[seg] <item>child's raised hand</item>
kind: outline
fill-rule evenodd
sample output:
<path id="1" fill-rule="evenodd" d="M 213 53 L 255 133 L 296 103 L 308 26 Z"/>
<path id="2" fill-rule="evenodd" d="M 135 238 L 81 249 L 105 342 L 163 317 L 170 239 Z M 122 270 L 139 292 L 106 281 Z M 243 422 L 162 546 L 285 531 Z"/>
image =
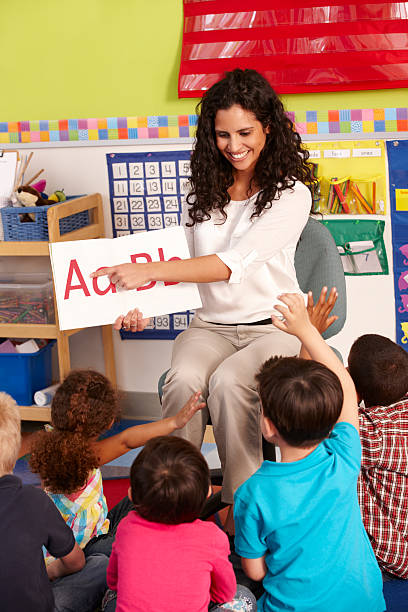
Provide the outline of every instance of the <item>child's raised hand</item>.
<path id="1" fill-rule="evenodd" d="M 191 396 L 187 402 L 179 412 L 174 417 L 175 421 L 176 429 L 180 429 L 184 427 L 187 423 L 194 415 L 197 411 L 203 408 L 206 404 L 202 401 L 200 401 L 201 391 L 197 391 Z"/>
<path id="2" fill-rule="evenodd" d="M 272 321 L 275 327 L 292 335 L 299 336 L 307 327 L 311 325 L 305 305 L 303 295 L 287 293 L 279 296 L 279 300 L 284 303 L 286 307 L 279 304 L 273 308 L 282 314 L 283 319 L 275 315 L 271 314 Z"/>
<path id="3" fill-rule="evenodd" d="M 307 305 L 307 309 L 310 321 L 319 332 L 321 334 L 327 330 L 339 317 L 334 315 L 329 316 L 336 302 L 338 296 L 337 289 L 333 286 L 327 298 L 328 287 L 323 287 L 316 303 L 314 305 L 312 291 L 308 292 Z"/>

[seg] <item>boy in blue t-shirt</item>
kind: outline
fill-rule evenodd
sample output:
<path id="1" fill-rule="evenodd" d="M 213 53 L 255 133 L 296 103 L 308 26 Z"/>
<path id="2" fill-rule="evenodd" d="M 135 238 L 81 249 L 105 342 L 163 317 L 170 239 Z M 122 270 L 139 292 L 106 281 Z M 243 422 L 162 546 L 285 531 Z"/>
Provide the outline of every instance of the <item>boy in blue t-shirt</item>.
<path id="1" fill-rule="evenodd" d="M 354 385 L 346 370 L 309 320 L 302 295 L 284 294 L 279 298 L 286 306 L 275 306 L 284 318 L 272 317 L 276 327 L 298 337 L 302 344 L 301 356 L 312 358 L 272 358 L 263 365 L 257 376 L 262 407 L 261 424 L 263 437 L 279 446 L 282 459 L 280 463 L 265 461 L 256 473 L 236 491 L 234 513 L 236 528 L 235 547 L 247 575 L 254 580 L 263 580 L 265 593 L 258 603 L 258 609 L 266 612 L 282 610 L 301 612 L 367 612 L 384 612 L 381 574 L 362 522 L 357 495 L 357 481 L 360 469 L 361 455 L 357 401 Z"/>

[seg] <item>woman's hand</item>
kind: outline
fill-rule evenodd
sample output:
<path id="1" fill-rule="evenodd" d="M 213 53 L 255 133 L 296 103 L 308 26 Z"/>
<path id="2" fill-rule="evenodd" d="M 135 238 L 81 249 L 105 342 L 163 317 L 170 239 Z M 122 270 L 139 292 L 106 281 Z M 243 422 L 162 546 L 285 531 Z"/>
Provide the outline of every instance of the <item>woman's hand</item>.
<path id="1" fill-rule="evenodd" d="M 94 272 L 89 276 L 92 278 L 96 278 L 102 276 L 108 276 L 110 281 L 119 289 L 129 290 L 138 288 L 145 285 L 151 281 L 151 278 L 149 278 L 147 264 L 141 263 L 125 263 L 110 267 L 102 268 Z"/>
<path id="2" fill-rule="evenodd" d="M 116 320 L 114 324 L 114 329 L 118 330 L 123 329 L 126 331 L 136 332 L 140 332 L 144 330 L 151 320 L 150 318 L 144 318 L 141 312 L 137 308 L 130 311 L 125 315 L 120 315 Z"/>
<path id="3" fill-rule="evenodd" d="M 199 402 L 201 395 L 201 391 L 196 391 L 190 398 L 180 411 L 174 417 L 176 429 L 180 429 L 184 427 L 197 411 L 201 409 L 206 405 L 203 401 Z"/>
<path id="4" fill-rule="evenodd" d="M 323 286 L 318 300 L 315 305 L 313 301 L 313 296 L 312 291 L 308 292 L 307 309 L 310 321 L 321 335 L 338 319 L 338 316 L 333 315 L 329 316 L 336 302 L 338 295 L 337 290 L 334 286 L 330 291 L 328 298 L 326 299 L 328 288 Z"/>

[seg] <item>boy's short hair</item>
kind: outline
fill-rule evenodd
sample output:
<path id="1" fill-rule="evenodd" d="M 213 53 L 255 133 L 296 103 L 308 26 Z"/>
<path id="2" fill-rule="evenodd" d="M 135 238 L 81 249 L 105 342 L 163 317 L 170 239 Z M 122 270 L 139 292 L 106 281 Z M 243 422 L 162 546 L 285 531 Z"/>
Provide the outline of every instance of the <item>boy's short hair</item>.
<path id="1" fill-rule="evenodd" d="M 198 449 L 186 440 L 177 437 L 165 436 L 159 436 L 149 441 L 133 462 L 130 473 L 131 493 L 133 502 L 139 515 L 152 522 L 168 524 L 177 524 L 194 521 L 198 518 L 208 495 L 210 484 L 209 468 L 204 458 Z"/>
<path id="2" fill-rule="evenodd" d="M 320 442 L 328 436 L 338 419 L 342 408 L 343 400 L 343 391 L 338 377 L 324 365 L 314 361 L 293 357 L 273 357 L 265 362 L 256 376 L 264 415 L 272 422 L 285 442 L 294 447 L 308 447 Z"/>
<path id="3" fill-rule="evenodd" d="M 377 334 L 367 334 L 359 337 L 352 345 L 348 359 L 348 369 L 359 395 L 367 407 L 377 405 L 388 406 L 402 399 L 408 391 L 408 355 L 404 349 L 388 338 Z"/>
<path id="4" fill-rule="evenodd" d="M 11 396 L 4 392 L 0 392 L 0 476 L 7 474 L 12 472 L 17 459 L 21 441 L 21 422 L 19 409 L 15 401 Z"/>

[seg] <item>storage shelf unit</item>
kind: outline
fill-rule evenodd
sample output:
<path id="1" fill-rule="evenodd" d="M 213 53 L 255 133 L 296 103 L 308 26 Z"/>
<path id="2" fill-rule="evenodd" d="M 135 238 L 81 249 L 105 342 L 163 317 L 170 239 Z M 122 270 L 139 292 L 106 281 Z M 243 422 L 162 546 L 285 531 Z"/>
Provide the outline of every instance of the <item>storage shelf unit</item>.
<path id="1" fill-rule="evenodd" d="M 56 242 L 99 238 L 104 237 L 104 225 L 102 203 L 102 198 L 99 192 L 62 203 L 47 210 L 47 217 L 50 242 Z M 69 337 L 82 329 L 76 329 L 63 331 L 59 330 L 57 308 L 55 303 L 55 310 L 56 324 L 0 324 L 0 337 L 43 338 L 56 340 L 57 344 L 59 372 L 60 382 L 64 379 L 71 369 L 69 346 Z M 0 241 L 0 256 L 44 256 L 49 257 L 49 243 L 34 241 Z M 116 378 L 111 325 L 101 326 L 105 368 L 106 376 L 116 385 Z M 88 226 L 60 235 L 59 220 L 82 211 L 88 211 L 90 222 Z M 50 407 L 20 406 L 21 420 L 44 421 L 50 420 Z"/>

